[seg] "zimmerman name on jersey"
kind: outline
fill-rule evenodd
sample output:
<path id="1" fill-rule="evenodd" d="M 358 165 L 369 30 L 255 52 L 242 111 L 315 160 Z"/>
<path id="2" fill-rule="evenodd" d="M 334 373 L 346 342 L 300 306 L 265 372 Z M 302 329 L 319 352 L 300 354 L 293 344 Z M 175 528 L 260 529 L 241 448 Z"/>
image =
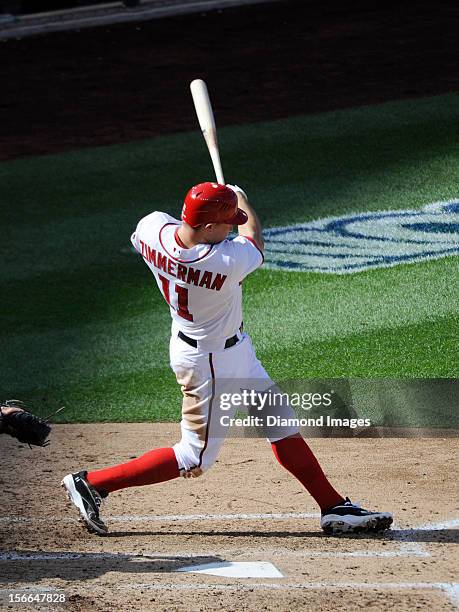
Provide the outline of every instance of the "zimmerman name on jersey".
<path id="1" fill-rule="evenodd" d="M 228 338 L 234 335 L 242 324 L 242 292 L 241 283 L 246 276 L 261 265 L 263 261 L 263 255 L 252 239 L 244 236 L 238 236 L 232 240 L 227 239 L 217 244 L 200 244 L 188 249 L 184 246 L 177 233 L 181 222 L 164 212 L 153 212 L 140 220 L 131 238 L 131 242 L 152 272 L 162 294 L 169 306 L 174 328 L 182 330 L 195 340 Z"/>

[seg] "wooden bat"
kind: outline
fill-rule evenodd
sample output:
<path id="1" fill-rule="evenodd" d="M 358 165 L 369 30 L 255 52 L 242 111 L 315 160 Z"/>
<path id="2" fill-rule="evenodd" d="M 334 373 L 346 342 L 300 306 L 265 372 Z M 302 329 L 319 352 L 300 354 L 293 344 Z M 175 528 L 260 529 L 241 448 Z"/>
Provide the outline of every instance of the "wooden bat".
<path id="1" fill-rule="evenodd" d="M 191 82 L 190 87 L 191 92 L 200 127 L 209 151 L 218 184 L 225 184 L 225 181 L 222 169 L 217 139 L 217 135 L 215 121 L 206 83 L 201 79 L 196 79 Z"/>

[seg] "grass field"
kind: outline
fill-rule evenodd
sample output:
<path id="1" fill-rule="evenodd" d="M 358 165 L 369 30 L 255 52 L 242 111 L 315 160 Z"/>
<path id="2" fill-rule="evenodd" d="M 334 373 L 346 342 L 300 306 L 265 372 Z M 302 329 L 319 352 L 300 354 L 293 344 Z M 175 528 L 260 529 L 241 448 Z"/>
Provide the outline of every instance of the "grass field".
<path id="1" fill-rule="evenodd" d="M 0 397 L 20 397 L 44 406 L 66 405 L 61 421 L 178 420 L 181 395 L 168 365 L 169 312 L 144 263 L 130 252 L 130 235 L 140 217 L 157 208 L 178 216 L 183 195 L 190 185 L 211 177 L 210 163 L 199 131 L 120 146 L 89 149 L 58 155 L 12 161 L 0 165 L 3 226 L 1 282 L 2 286 L 2 353 Z M 458 155 L 456 137 L 459 115 L 459 94 L 370 107 L 219 130 L 226 179 L 246 188 L 265 226 L 284 225 L 343 213 L 412 208 L 458 196 Z M 458 259 L 450 258 L 342 276 L 260 269 L 244 282 L 245 323 L 263 363 L 274 379 L 324 377 L 400 378 L 407 377 L 457 377 Z M 436 424 L 434 414 L 425 424 Z"/>

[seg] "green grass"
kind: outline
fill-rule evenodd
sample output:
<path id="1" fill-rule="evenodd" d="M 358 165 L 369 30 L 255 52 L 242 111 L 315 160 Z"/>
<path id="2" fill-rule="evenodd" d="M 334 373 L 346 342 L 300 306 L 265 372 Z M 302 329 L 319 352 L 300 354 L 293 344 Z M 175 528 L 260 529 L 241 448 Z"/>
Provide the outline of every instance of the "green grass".
<path id="1" fill-rule="evenodd" d="M 210 177 L 210 163 L 199 131 L 127 145 L 82 150 L 60 155 L 11 161 L 0 165 L 3 240 L 1 246 L 2 315 L 1 319 L 2 353 L 0 397 L 20 397 L 42 404 L 45 412 L 55 405 L 67 405 L 62 421 L 178 420 L 180 412 L 180 393 L 168 364 L 169 313 L 144 263 L 129 252 L 129 236 L 139 218 L 157 208 L 178 216 L 182 197 L 190 185 Z M 350 212 L 416 207 L 458 196 L 458 158 L 454 139 L 459 117 L 459 98 L 456 94 L 220 130 L 221 149 L 228 180 L 246 187 L 266 227 Z M 245 323 L 265 366 L 275 380 L 317 377 L 457 377 L 457 349 L 458 259 L 450 258 L 343 276 L 258 270 L 244 282 Z"/>

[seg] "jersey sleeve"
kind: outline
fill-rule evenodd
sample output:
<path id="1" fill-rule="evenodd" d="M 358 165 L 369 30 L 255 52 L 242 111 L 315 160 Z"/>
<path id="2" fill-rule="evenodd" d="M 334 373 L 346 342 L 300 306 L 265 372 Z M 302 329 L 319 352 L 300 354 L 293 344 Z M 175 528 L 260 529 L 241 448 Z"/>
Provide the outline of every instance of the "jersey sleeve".
<path id="1" fill-rule="evenodd" d="M 242 280 L 249 274 L 262 265 L 264 259 L 264 255 L 256 243 L 252 238 L 244 236 L 238 236 L 231 241 L 233 248 L 234 264 L 233 269 L 233 273 L 238 280 Z"/>
<path id="2" fill-rule="evenodd" d="M 142 254 L 142 248 L 140 242 L 142 238 L 142 229 L 145 224 L 147 217 L 144 217 L 139 221 L 135 230 L 132 234 L 131 237 L 131 242 L 134 247 L 138 253 Z"/>
<path id="3" fill-rule="evenodd" d="M 137 252 L 141 253 L 140 242 L 139 235 L 139 231 L 140 221 L 136 229 L 131 235 L 131 242 L 133 246 Z"/>
<path id="4" fill-rule="evenodd" d="M 142 254 L 141 240 L 146 240 L 148 234 L 154 233 L 156 229 L 159 231 L 159 229 L 163 224 L 168 222 L 171 217 L 165 213 L 156 211 L 144 217 L 138 222 L 136 229 L 131 236 L 131 242 L 138 253 Z"/>

